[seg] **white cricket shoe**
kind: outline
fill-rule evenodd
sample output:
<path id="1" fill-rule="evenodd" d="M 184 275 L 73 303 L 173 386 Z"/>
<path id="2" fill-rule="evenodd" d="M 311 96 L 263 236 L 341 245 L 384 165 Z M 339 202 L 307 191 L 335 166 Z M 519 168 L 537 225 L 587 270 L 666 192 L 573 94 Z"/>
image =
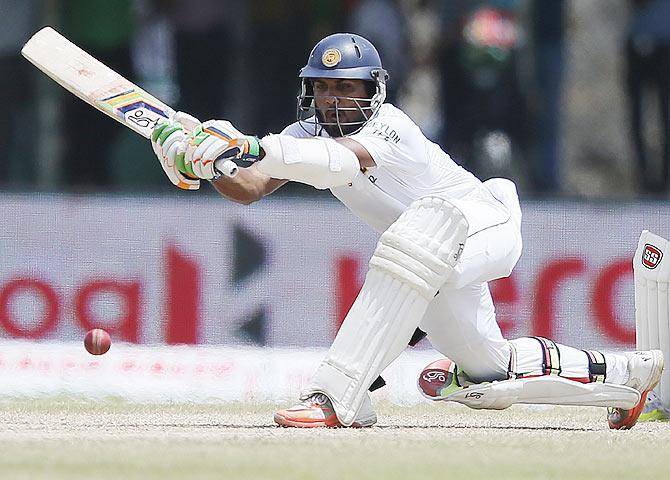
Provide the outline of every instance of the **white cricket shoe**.
<path id="1" fill-rule="evenodd" d="M 630 429 L 635 425 L 644 408 L 648 394 L 660 381 L 664 366 L 663 353 L 659 350 L 650 350 L 648 351 L 642 351 L 628 352 L 624 353 L 628 360 L 628 366 L 629 378 L 625 385 L 637 389 L 641 394 L 641 398 L 637 405 L 629 410 L 618 408 L 608 408 L 608 424 L 611 429 Z"/>
<path id="2" fill-rule="evenodd" d="M 301 403 L 293 407 L 276 412 L 274 416 L 274 420 L 279 426 L 286 427 L 308 428 L 325 427 L 330 427 L 335 428 L 344 426 L 339 421 L 336 415 L 331 400 L 324 394 L 318 393 L 312 395 Z M 351 427 L 357 428 L 370 427 L 377 422 L 377 417 L 372 407 L 371 401 L 368 395 L 366 395 L 363 403 Z"/>

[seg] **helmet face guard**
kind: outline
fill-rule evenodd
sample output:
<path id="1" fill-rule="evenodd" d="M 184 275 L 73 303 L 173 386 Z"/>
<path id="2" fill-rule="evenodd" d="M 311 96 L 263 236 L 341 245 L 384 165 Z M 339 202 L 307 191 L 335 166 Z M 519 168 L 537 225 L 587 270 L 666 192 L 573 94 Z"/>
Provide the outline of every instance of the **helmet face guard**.
<path id="1" fill-rule="evenodd" d="M 333 106 L 326 110 L 316 108 L 313 90 L 313 79 L 303 77 L 301 92 L 298 98 L 297 118 L 302 128 L 312 135 L 318 135 L 319 129 L 325 127 L 331 136 L 345 136 L 357 133 L 370 119 L 374 117 L 383 103 L 386 96 L 386 90 L 385 79 L 375 82 L 375 90 L 373 95 L 368 98 L 333 96 Z M 357 112 L 360 120 L 348 121 L 341 119 L 341 113 L 349 111 Z M 326 121 L 324 114 L 329 110 L 335 112 L 335 121 Z M 345 107 L 339 106 L 343 100 L 355 106 Z M 385 75 L 380 72 L 375 75 Z"/>
<path id="2" fill-rule="evenodd" d="M 353 34 L 334 34 L 323 39 L 316 45 L 310 54 L 307 65 L 300 71 L 301 85 L 301 92 L 297 99 L 297 118 L 302 128 L 311 135 L 319 135 L 320 129 L 324 129 L 332 136 L 343 136 L 355 134 L 376 114 L 386 98 L 386 81 L 389 75 L 382 67 L 379 55 L 372 43 L 360 36 Z M 374 86 L 374 92 L 367 98 L 341 97 L 333 97 L 333 106 L 329 109 L 335 112 L 335 121 L 325 121 L 324 112 L 316 108 L 313 84 L 314 79 L 341 79 L 362 80 Z M 349 121 L 340 118 L 343 112 L 357 111 L 359 120 Z M 349 107 L 339 106 L 342 101 L 354 105 Z"/>

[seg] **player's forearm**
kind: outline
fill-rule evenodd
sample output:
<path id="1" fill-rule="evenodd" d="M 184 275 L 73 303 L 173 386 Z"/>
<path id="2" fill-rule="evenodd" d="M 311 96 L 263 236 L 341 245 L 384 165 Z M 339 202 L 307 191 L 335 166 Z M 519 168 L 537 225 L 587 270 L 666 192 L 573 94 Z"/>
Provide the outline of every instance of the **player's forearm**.
<path id="1" fill-rule="evenodd" d="M 260 139 L 260 146 L 263 154 L 255 165 L 263 174 L 276 178 L 283 178 L 311 185 L 319 189 L 323 189 L 350 184 L 355 176 L 359 173 L 361 166 L 356 153 L 346 146 L 327 138 L 295 138 L 290 135 L 269 135 Z"/>
<path id="2" fill-rule="evenodd" d="M 286 183 L 288 180 L 281 180 L 272 178 L 259 172 L 255 166 L 244 169 L 240 169 L 238 174 L 233 178 L 222 176 L 212 183 L 215 189 L 224 197 L 234 202 L 248 205 L 257 201 L 276 190 Z"/>

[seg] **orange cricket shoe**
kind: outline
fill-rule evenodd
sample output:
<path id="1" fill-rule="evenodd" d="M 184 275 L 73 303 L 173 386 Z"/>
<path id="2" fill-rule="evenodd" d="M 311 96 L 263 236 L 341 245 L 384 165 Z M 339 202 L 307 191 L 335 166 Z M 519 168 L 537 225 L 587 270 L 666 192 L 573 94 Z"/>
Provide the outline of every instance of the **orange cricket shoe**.
<path id="1" fill-rule="evenodd" d="M 306 428 L 327 427 L 334 428 L 343 427 L 337 417 L 334 409 L 330 400 L 325 394 L 318 393 L 312 395 L 301 403 L 293 407 L 276 412 L 274 416 L 274 420 L 279 426 L 286 427 Z M 371 402 L 367 396 L 357 417 L 351 427 L 358 428 L 369 427 L 375 424 L 377 420 L 376 415 L 372 409 Z"/>

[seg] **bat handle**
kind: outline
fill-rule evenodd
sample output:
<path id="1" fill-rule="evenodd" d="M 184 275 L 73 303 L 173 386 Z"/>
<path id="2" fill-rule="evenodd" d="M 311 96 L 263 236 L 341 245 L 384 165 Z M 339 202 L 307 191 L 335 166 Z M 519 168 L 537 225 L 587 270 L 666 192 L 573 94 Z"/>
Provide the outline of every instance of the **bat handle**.
<path id="1" fill-rule="evenodd" d="M 192 131 L 195 127 L 201 123 L 197 118 L 185 112 L 178 111 L 173 115 L 173 120 L 181 123 L 184 128 L 189 131 Z"/>
<path id="2" fill-rule="evenodd" d="M 215 161 L 215 169 L 225 176 L 231 178 L 235 177 L 239 172 L 239 168 L 237 164 L 233 161 L 225 158 L 222 158 Z"/>

